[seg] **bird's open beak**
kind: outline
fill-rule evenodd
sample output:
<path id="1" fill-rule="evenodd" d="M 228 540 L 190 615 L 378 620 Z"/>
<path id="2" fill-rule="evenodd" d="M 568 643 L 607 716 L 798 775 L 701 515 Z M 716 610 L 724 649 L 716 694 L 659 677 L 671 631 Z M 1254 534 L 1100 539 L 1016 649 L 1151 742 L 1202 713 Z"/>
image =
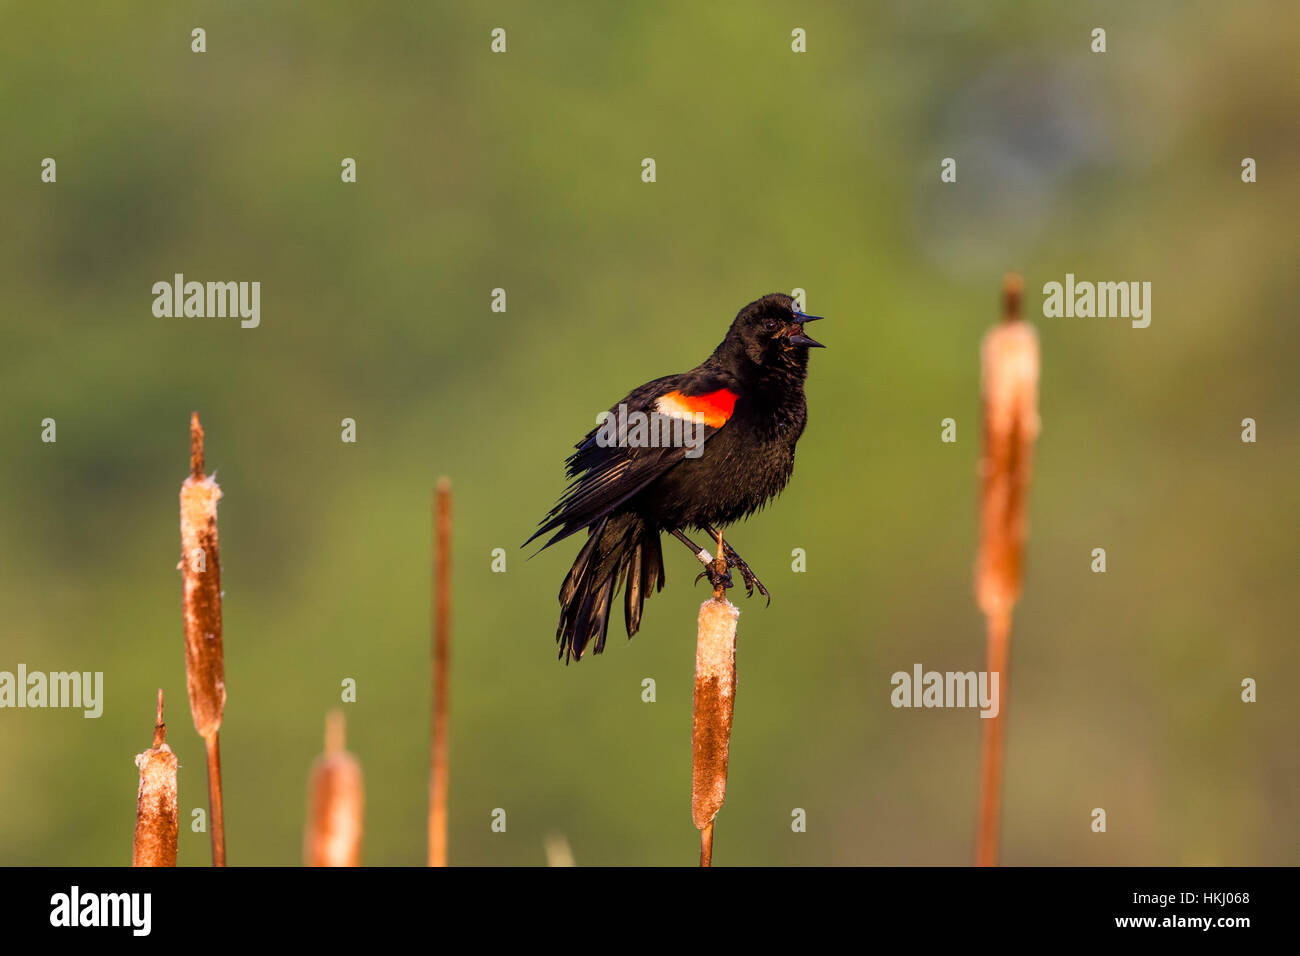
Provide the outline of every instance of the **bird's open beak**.
<path id="1" fill-rule="evenodd" d="M 792 345 L 799 345 L 808 347 L 825 348 L 823 344 L 806 335 L 803 328 L 804 323 L 819 320 L 824 317 L 808 315 L 795 311 L 796 323 L 787 328 L 786 333 L 788 342 Z"/>

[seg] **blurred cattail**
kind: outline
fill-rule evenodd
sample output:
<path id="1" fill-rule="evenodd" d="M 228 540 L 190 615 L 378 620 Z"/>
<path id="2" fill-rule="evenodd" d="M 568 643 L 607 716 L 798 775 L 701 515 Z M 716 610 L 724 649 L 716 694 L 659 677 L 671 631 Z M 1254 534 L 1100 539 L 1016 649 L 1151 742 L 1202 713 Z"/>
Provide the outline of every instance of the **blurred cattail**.
<path id="1" fill-rule="evenodd" d="M 548 867 L 575 867 L 575 862 L 571 849 L 566 837 L 562 834 L 554 833 L 546 835 L 544 846 Z"/>
<path id="2" fill-rule="evenodd" d="M 1027 506 L 1035 441 L 1039 431 L 1038 401 L 1039 351 L 1037 331 L 1019 317 L 1023 281 L 1019 275 L 1009 273 L 1004 280 L 1004 320 L 986 334 L 981 349 L 983 447 L 979 466 L 980 486 L 980 543 L 976 566 L 975 595 L 987 625 L 987 673 L 998 675 L 997 716 L 983 720 L 980 799 L 976 851 L 977 865 L 996 865 L 997 859 L 1012 610 L 1021 593 L 1023 552 L 1027 531 Z"/>
<path id="3" fill-rule="evenodd" d="M 433 593 L 433 648 L 432 699 L 428 839 L 428 866 L 443 867 L 447 865 L 447 805 L 449 778 L 448 761 L 448 703 L 450 652 L 451 593 L 451 550 L 452 524 L 450 479 L 444 476 L 437 483 L 434 510 L 434 529 L 435 548 Z"/>
<path id="4" fill-rule="evenodd" d="M 159 688 L 153 747 L 137 755 L 135 761 L 139 774 L 139 781 L 132 861 L 133 867 L 175 867 L 177 862 L 178 824 L 177 758 L 165 741 L 166 729 L 163 714 L 163 691 Z"/>
<path id="5" fill-rule="evenodd" d="M 345 750 L 345 727 L 343 713 L 334 710 L 327 718 L 324 754 L 314 763 L 309 780 L 308 812 L 304 844 L 304 865 L 311 867 L 354 867 L 360 865 L 363 824 L 364 794 L 362 774 L 358 760 Z"/>
<path id="6" fill-rule="evenodd" d="M 1020 593 L 1023 550 L 1027 528 L 1026 505 L 1030 482 L 1034 444 L 1039 428 L 1037 401 L 1039 370 L 1038 338 L 1034 327 L 1018 318 L 1022 279 L 1013 273 L 1005 279 L 1005 319 L 986 334 L 982 344 L 983 450 L 980 465 L 981 490 L 980 507 L 981 537 L 976 579 L 976 600 L 985 616 L 1009 615 Z"/>
<path id="7" fill-rule="evenodd" d="M 224 818 L 222 805 L 219 736 L 226 698 L 222 642 L 221 587 L 216 511 L 221 492 L 216 482 L 204 473 L 204 434 L 196 411 L 191 417 L 191 474 L 183 484 L 180 496 L 182 552 L 183 616 L 186 651 L 187 686 L 194 726 L 206 742 L 213 860 L 215 866 L 225 866 Z"/>
<path id="8" fill-rule="evenodd" d="M 701 604 L 698 618 L 697 647 L 693 707 L 692 816 L 694 824 L 701 832 L 701 867 L 711 866 L 714 820 L 725 798 L 736 683 L 736 635 L 739 610 L 727 600 L 723 588 L 715 588 L 714 598 Z M 723 574 L 726 570 L 723 544 L 719 535 L 717 567 Z"/>

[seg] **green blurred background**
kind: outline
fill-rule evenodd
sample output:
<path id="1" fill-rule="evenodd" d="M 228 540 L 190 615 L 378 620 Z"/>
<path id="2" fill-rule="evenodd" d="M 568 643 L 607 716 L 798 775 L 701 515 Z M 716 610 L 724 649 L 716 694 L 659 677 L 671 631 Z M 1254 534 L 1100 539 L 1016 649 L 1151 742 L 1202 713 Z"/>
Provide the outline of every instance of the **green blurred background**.
<path id="1" fill-rule="evenodd" d="M 99 721 L 57 709 L 0 711 L 0 863 L 118 865 L 129 861 L 138 753 L 150 744 L 155 687 L 163 686 L 181 772 L 182 864 L 207 863 L 207 838 L 184 825 L 206 801 L 202 749 L 186 708 L 176 517 L 190 410 L 200 410 L 219 483 L 228 703 L 222 736 L 231 863 L 298 863 L 308 770 L 344 677 L 359 683 L 347 731 L 368 783 L 366 862 L 405 865 L 423 862 L 428 710 L 430 495 L 438 474 L 455 480 L 456 539 L 450 853 L 453 864 L 543 864 L 546 835 L 563 834 L 580 864 L 692 864 L 699 848 L 688 810 L 695 587 L 690 555 L 666 541 L 668 589 L 648 603 L 642 632 L 629 645 L 616 622 L 606 654 L 567 668 L 554 659 L 555 595 L 577 541 L 530 559 L 518 547 L 563 488 L 562 459 L 597 414 L 642 381 L 697 364 L 740 307 L 763 293 L 804 288 L 828 350 L 812 355 L 809 423 L 787 493 L 733 536 L 774 594 L 770 609 L 743 597 L 732 773 L 714 850 L 717 864 L 963 864 L 971 860 L 980 722 L 974 711 L 892 709 L 889 678 L 895 670 L 980 668 L 984 628 L 973 604 L 979 337 L 996 318 L 1002 273 L 1020 269 L 1043 346 L 1042 416 L 1025 595 L 1015 621 L 1003 857 L 1012 864 L 1248 864 L 1300 862 L 1297 666 L 1297 213 L 1300 207 L 1296 6 L 1267 2 L 1126 4 L 421 4 L 5 2 L 0 33 L 0 322 L 0 670 L 103 670 L 107 705 Z M 1116 319 L 1043 319 L 1041 287 L 1069 271 L 1081 279 L 1152 281 L 1152 326 L 1139 331 Z M 189 279 L 261 281 L 261 322 L 153 317 L 151 285 L 179 271 Z M 1108 53 L 1088 52 L 1094 26 L 1108 29 Z M 507 29 L 508 53 L 489 53 L 491 28 Z M 1109 573 L 1089 572 L 1092 548 L 1107 548 Z M 1240 703 L 1242 678 L 1259 681 L 1259 703 Z M 939 163 L 958 159 L 958 183 L 940 184 Z M 357 159 L 358 183 L 340 183 L 341 158 Z M 39 182 L 43 157 L 57 159 L 58 184 Z M 1107 834 L 1089 831 L 1091 808 L 1108 810 Z M 1259 161 L 1258 184 L 1240 182 L 1244 156 Z M 1245 416 L 1258 421 L 1258 444 L 1239 441 Z M 958 443 L 939 442 L 944 417 L 957 419 Z M 340 442 L 342 418 L 357 419 L 357 444 Z M 57 419 L 58 444 L 40 442 L 44 417 Z M 792 28 L 807 30 L 808 53 L 790 52 Z M 189 51 L 193 27 L 207 29 L 207 53 Z M 656 158 L 658 182 L 641 182 L 642 158 Z M 507 573 L 491 573 L 492 549 L 507 549 Z M 508 312 L 489 311 L 495 287 L 507 289 Z M 807 810 L 808 832 L 791 833 L 792 809 Z M 807 550 L 807 573 L 790 572 L 794 547 Z M 507 810 L 507 833 L 490 831 L 492 809 Z M 643 678 L 657 680 L 657 703 L 641 702 Z"/>

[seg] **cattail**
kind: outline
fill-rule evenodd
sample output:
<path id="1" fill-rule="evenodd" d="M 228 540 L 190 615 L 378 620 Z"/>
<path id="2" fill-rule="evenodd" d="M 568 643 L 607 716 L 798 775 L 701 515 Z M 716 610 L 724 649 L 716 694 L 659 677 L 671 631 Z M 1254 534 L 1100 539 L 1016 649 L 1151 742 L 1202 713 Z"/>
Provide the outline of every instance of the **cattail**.
<path id="1" fill-rule="evenodd" d="M 977 865 L 995 865 L 997 860 L 1012 610 L 1021 593 L 1023 554 L 1027 530 L 1027 506 L 1035 441 L 1039 431 L 1038 401 L 1039 349 L 1036 330 L 1020 318 L 1021 277 L 1010 273 L 1004 280 L 1004 321 L 986 334 L 981 348 L 983 445 L 980 463 L 980 545 L 976 564 L 975 595 L 987 625 L 987 673 L 998 675 L 997 716 L 980 721 L 983 726 L 980 799 L 976 851 Z"/>
<path id="2" fill-rule="evenodd" d="M 715 587 L 714 597 L 701 605 L 698 617 L 697 646 L 693 704 L 692 819 L 701 833 L 701 867 L 711 866 L 714 820 L 725 798 L 736 683 L 736 635 L 739 610 L 726 599 L 724 588 Z M 727 571 L 724 544 L 719 534 L 716 567 L 721 575 Z"/>
<path id="3" fill-rule="evenodd" d="M 186 652 L 187 687 L 193 720 L 198 733 L 204 738 L 207 754 L 213 865 L 225 866 L 224 817 L 222 804 L 219 735 L 226 698 L 223 657 L 220 568 L 216 512 L 221 493 L 216 481 L 204 474 L 204 434 L 196 411 L 191 417 L 191 474 L 182 485 L 180 500 L 182 551 L 183 616 Z"/>
<path id="4" fill-rule="evenodd" d="M 166 728 L 163 715 L 163 691 L 159 688 L 153 747 L 137 755 L 135 761 L 139 774 L 139 781 L 132 861 L 133 867 L 175 867 L 177 862 L 178 824 L 177 758 L 166 742 Z"/>
<path id="5" fill-rule="evenodd" d="M 450 653 L 451 591 L 451 548 L 452 526 L 450 479 L 444 476 L 438 480 L 434 509 L 434 529 L 435 549 L 433 593 L 433 648 L 432 699 L 428 839 L 427 864 L 434 867 L 445 867 L 447 863 L 447 805 L 449 778 L 448 759 L 448 701 Z"/>
<path id="6" fill-rule="evenodd" d="M 983 425 L 983 450 L 980 466 L 981 488 L 980 511 L 981 531 L 976 580 L 977 603 L 985 616 L 1009 615 L 1020 594 L 1023 550 L 1027 528 L 1026 505 L 1030 483 L 1034 443 L 1039 430 L 1037 401 L 1039 370 L 1038 338 L 1034 327 L 1018 318 L 1022 279 L 1013 273 L 1005 279 L 1005 319 L 985 335 L 982 347 Z"/>
<path id="7" fill-rule="evenodd" d="M 362 774 L 358 760 L 345 750 L 345 729 L 343 713 L 334 710 L 327 718 L 324 753 L 314 764 L 309 780 L 308 812 L 304 844 L 304 865 L 311 867 L 354 867 L 360 865 L 363 824 L 364 792 Z"/>
<path id="8" fill-rule="evenodd" d="M 548 867 L 572 867 L 576 866 L 571 848 L 566 837 L 562 834 L 552 833 L 545 837 L 544 847 Z"/>

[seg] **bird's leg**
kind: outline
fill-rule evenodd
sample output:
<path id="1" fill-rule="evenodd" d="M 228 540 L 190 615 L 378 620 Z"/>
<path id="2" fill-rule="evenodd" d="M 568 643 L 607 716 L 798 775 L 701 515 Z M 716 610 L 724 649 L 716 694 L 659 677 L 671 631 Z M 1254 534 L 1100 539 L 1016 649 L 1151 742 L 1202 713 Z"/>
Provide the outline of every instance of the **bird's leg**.
<path id="1" fill-rule="evenodd" d="M 704 565 L 704 570 L 694 579 L 697 584 L 699 579 L 707 575 L 716 591 L 720 586 L 725 589 L 734 586 L 728 571 L 720 574 L 713 558 L 707 550 L 700 548 L 693 542 L 679 529 L 675 529 L 671 532 L 675 537 L 691 550 L 697 559 Z"/>
<path id="2" fill-rule="evenodd" d="M 725 552 L 728 569 L 733 567 L 739 570 L 746 587 L 747 596 L 751 597 L 755 588 L 766 598 L 769 606 L 771 600 L 770 595 L 761 582 L 731 545 L 725 542 L 721 533 L 709 525 L 705 525 L 705 530 L 721 542 L 720 550 Z"/>

